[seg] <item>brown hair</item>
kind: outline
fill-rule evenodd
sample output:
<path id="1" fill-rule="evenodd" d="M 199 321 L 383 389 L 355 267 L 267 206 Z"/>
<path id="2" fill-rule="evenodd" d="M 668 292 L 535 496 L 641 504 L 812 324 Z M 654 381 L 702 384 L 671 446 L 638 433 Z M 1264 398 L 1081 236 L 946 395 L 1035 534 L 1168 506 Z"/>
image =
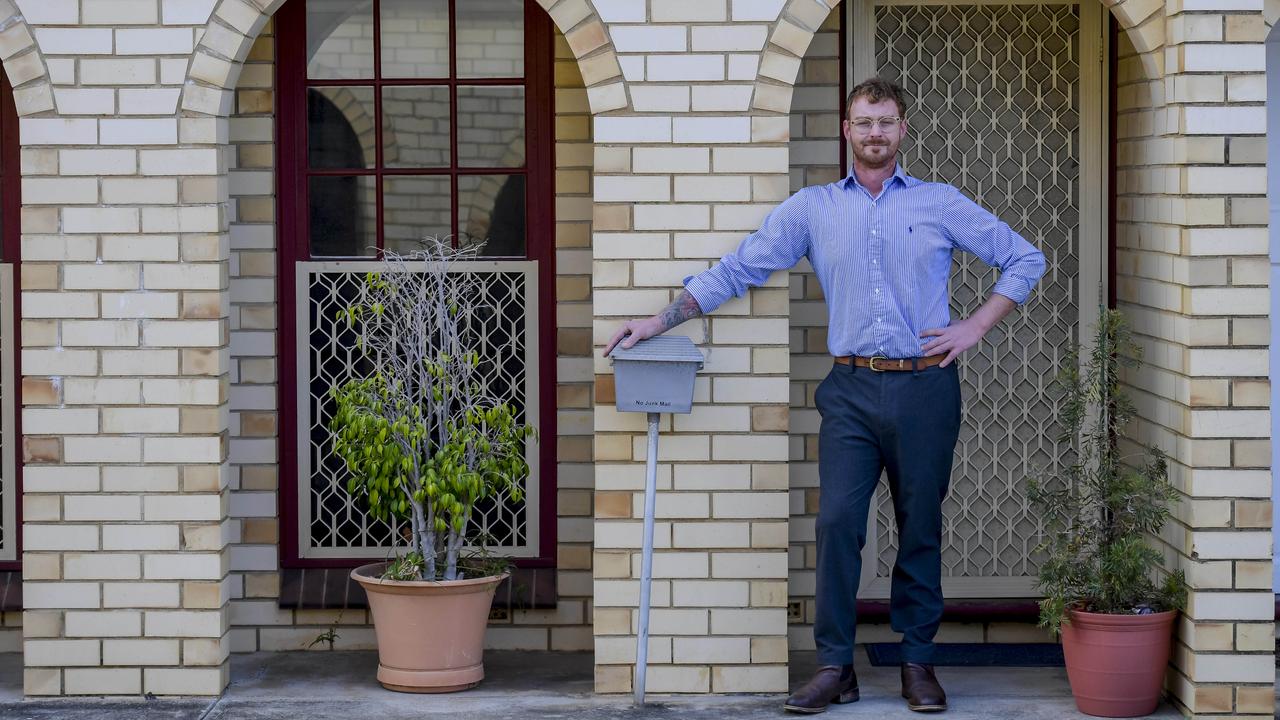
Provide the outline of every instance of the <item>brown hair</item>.
<path id="1" fill-rule="evenodd" d="M 853 102 L 859 98 L 866 98 L 872 102 L 876 103 L 886 100 L 893 100 L 897 106 L 900 118 L 906 116 L 907 105 L 905 97 L 905 90 L 899 85 L 891 81 L 878 77 L 872 77 L 861 82 L 852 89 L 848 96 L 846 103 L 846 120 Z"/>

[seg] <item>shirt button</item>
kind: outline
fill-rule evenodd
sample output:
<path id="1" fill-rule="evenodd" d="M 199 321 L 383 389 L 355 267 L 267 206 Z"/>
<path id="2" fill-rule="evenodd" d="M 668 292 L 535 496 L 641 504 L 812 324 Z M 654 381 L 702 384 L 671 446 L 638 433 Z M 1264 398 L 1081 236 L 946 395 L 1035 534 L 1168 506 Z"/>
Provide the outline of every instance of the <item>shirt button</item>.
<path id="1" fill-rule="evenodd" d="M 877 317 L 876 320 L 877 324 L 879 322 L 881 322 L 881 318 Z"/>
<path id="2" fill-rule="evenodd" d="M 876 294 L 878 294 L 881 292 L 880 288 L 876 288 L 875 291 Z"/>

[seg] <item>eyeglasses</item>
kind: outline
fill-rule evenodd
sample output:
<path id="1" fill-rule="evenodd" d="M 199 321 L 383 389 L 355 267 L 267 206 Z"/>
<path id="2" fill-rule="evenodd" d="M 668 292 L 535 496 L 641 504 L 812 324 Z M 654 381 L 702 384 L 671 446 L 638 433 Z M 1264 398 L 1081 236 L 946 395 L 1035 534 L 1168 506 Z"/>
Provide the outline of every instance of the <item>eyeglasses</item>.
<path id="1" fill-rule="evenodd" d="M 884 133 L 888 133 L 895 129 L 901 121 L 901 118 L 897 116 L 885 116 L 874 119 L 863 117 L 850 121 L 850 124 L 857 133 L 862 135 L 869 134 L 874 126 Z"/>

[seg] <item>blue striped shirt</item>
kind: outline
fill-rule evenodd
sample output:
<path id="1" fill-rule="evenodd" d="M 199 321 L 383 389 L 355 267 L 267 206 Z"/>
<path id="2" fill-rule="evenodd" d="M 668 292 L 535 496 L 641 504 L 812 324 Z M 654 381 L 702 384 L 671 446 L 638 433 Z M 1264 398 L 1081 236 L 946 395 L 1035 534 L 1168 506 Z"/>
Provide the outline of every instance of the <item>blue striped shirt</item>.
<path id="1" fill-rule="evenodd" d="M 685 280 L 686 288 L 708 314 L 727 300 L 763 283 L 772 272 L 794 266 L 803 256 L 808 258 L 822 287 L 829 309 L 828 348 L 832 355 L 884 356 L 894 358 L 922 356 L 922 346 L 933 338 L 920 338 L 921 331 L 950 325 L 949 288 L 952 254 L 956 249 L 968 251 L 1002 272 L 992 290 L 1022 305 L 1045 270 L 1045 255 L 1005 224 L 950 185 L 910 178 L 899 165 L 876 198 L 852 174 L 830 185 L 807 187 L 790 197 L 769 214 L 758 231 L 746 237 L 739 247 L 711 268 Z"/>

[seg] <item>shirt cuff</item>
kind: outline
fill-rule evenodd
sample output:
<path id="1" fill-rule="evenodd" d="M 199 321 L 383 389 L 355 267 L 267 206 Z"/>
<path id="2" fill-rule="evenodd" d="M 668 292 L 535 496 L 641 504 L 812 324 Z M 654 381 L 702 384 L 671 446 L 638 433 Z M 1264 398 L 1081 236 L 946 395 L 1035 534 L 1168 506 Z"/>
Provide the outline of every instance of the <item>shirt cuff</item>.
<path id="1" fill-rule="evenodd" d="M 691 276 L 684 277 L 683 283 L 686 291 L 697 301 L 702 314 L 708 315 L 727 299 L 719 295 L 707 282 L 702 276 Z"/>
<path id="2" fill-rule="evenodd" d="M 1030 294 L 1032 284 L 1022 278 L 1003 273 L 994 286 L 992 291 L 1007 297 L 1019 305 L 1024 304 Z"/>

